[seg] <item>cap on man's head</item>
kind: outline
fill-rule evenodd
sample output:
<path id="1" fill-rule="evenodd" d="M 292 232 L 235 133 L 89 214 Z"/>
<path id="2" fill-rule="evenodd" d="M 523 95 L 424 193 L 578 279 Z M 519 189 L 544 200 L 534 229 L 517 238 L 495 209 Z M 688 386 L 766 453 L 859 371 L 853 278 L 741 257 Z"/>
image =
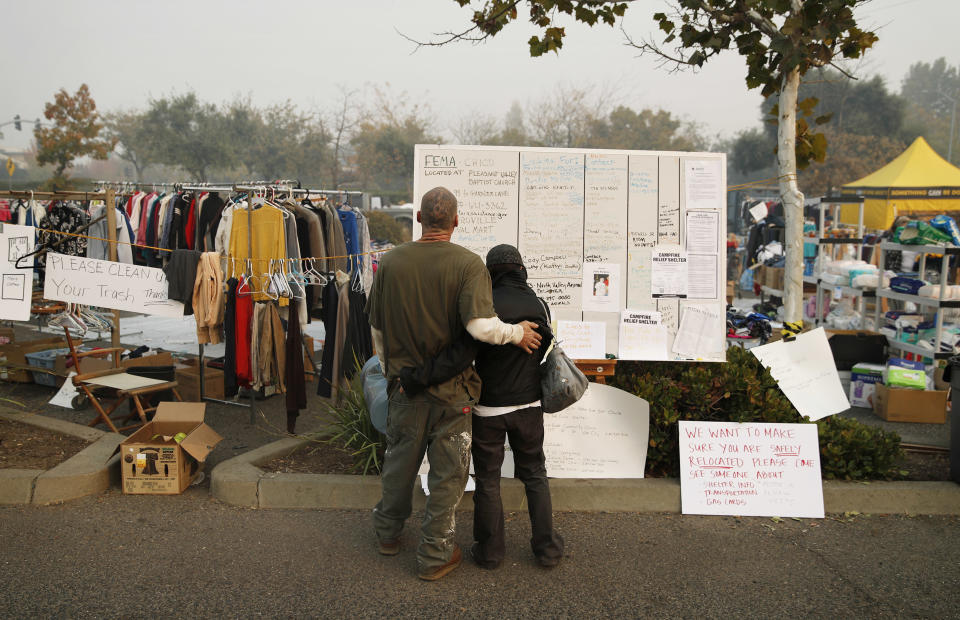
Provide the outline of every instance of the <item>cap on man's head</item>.
<path id="1" fill-rule="evenodd" d="M 524 266 L 521 255 L 517 249 L 513 246 L 508 244 L 500 244 L 490 249 L 486 257 L 486 265 L 488 268 L 494 265 L 509 264 Z"/>

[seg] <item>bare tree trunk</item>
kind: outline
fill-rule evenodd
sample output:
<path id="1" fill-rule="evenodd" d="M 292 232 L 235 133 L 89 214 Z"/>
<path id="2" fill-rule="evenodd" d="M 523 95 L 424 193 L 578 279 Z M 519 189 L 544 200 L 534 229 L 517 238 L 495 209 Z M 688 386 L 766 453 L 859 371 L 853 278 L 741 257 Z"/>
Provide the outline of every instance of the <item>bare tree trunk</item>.
<path id="1" fill-rule="evenodd" d="M 795 68 L 784 76 L 779 99 L 778 148 L 778 168 L 780 193 L 785 215 L 785 239 L 784 250 L 786 258 L 784 288 L 784 320 L 788 322 L 802 322 L 803 290 L 803 249 L 804 197 L 799 189 L 797 181 L 796 142 L 796 122 L 798 91 L 800 82 L 799 70 Z"/>

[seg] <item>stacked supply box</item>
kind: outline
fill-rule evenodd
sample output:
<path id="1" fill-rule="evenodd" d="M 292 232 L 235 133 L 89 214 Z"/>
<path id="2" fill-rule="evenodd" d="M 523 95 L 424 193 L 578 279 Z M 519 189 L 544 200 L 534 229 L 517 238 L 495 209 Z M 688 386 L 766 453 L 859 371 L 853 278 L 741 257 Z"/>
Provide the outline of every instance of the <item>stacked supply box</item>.
<path id="1" fill-rule="evenodd" d="M 879 364 L 863 363 L 857 363 L 851 370 L 851 376 L 849 392 L 849 399 L 851 406 L 869 408 L 873 408 L 876 385 L 883 383 L 883 373 L 885 366 Z"/>

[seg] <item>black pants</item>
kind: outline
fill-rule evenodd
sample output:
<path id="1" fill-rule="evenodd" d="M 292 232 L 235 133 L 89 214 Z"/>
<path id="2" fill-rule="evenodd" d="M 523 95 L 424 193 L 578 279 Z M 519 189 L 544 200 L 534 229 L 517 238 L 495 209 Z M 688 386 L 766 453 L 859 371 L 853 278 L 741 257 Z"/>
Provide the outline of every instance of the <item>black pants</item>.
<path id="1" fill-rule="evenodd" d="M 563 540 L 552 528 L 552 506 L 543 450 L 543 414 L 540 407 L 530 407 L 498 416 L 484 417 L 472 415 L 473 439 L 472 450 L 476 480 L 474 523 L 474 539 L 478 544 L 476 559 L 481 566 L 493 568 L 503 561 L 505 551 L 504 517 L 500 491 L 501 466 L 503 462 L 505 438 L 509 438 L 515 465 L 515 476 L 521 480 L 525 487 L 532 532 L 531 547 L 535 556 L 545 559 L 559 559 L 563 553 Z"/>

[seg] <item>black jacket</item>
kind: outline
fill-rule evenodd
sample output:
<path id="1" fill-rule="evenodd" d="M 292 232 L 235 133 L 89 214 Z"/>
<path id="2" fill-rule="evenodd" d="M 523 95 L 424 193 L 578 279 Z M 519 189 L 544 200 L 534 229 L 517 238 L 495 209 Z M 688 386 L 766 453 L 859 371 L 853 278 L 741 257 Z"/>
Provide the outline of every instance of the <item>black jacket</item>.
<path id="1" fill-rule="evenodd" d="M 538 350 L 530 354 L 511 344 L 498 346 L 480 343 L 475 365 L 483 383 L 479 404 L 486 406 L 499 406 L 520 405 L 539 400 L 541 396 L 539 366 L 552 339 L 548 311 L 526 280 L 526 270 L 501 273 L 495 276 L 493 282 L 493 298 L 496 311 L 501 320 L 507 323 L 516 323 L 527 320 L 537 323 L 542 340 Z"/>
<path id="2" fill-rule="evenodd" d="M 467 332 L 433 357 L 417 368 L 401 368 L 400 382 L 406 394 L 413 396 L 429 387 L 443 382 L 459 374 L 473 363 L 476 357 L 476 370 L 483 381 L 480 404 L 490 406 L 505 406 L 533 402 L 540 399 L 539 365 L 552 339 L 548 311 L 526 282 L 526 271 L 502 273 L 493 280 L 493 300 L 499 318 L 508 323 L 516 323 L 522 320 L 529 320 L 537 323 L 542 340 L 540 348 L 531 355 L 511 344 L 496 346 L 474 341 Z"/>

